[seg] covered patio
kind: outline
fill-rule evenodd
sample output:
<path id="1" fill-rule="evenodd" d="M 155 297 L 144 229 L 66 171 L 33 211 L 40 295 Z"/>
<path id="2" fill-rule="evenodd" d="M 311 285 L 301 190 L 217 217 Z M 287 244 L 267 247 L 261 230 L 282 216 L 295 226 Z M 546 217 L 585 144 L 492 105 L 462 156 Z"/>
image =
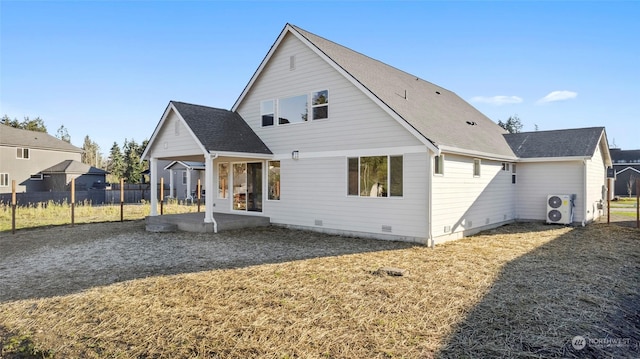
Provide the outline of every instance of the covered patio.
<path id="1" fill-rule="evenodd" d="M 229 192 L 229 182 L 219 180 L 218 186 L 214 181 L 218 174 L 214 161 L 220 158 L 242 161 L 263 161 L 273 158 L 273 153 L 238 114 L 227 110 L 171 101 L 155 129 L 141 159 L 149 161 L 151 191 L 150 192 L 151 212 L 146 221 L 148 230 L 158 231 L 171 230 L 182 230 L 196 232 L 210 232 L 215 233 L 222 230 L 269 224 L 269 217 L 260 216 L 261 208 L 255 212 L 249 213 L 238 210 L 236 215 L 230 206 L 220 206 L 214 215 L 215 200 L 221 200 L 221 193 L 226 197 Z M 186 162 L 196 162 L 204 165 L 205 178 L 204 185 L 205 193 L 204 197 L 205 213 L 158 216 L 159 160 L 165 160 Z M 249 199 L 249 192 L 244 195 Z"/>

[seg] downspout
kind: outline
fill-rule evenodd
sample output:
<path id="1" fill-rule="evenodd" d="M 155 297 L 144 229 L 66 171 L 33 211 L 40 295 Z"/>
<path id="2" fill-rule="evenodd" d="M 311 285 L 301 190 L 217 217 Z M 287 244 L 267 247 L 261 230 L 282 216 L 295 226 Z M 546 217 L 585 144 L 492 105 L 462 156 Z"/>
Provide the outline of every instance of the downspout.
<path id="1" fill-rule="evenodd" d="M 205 181 L 206 185 L 205 198 L 205 214 L 204 223 L 213 223 L 214 233 L 218 233 L 218 225 L 213 215 L 213 162 L 218 156 L 218 154 L 212 154 L 209 152 L 205 152 Z"/>
<path id="2" fill-rule="evenodd" d="M 433 178 L 432 163 L 434 156 L 431 155 L 431 151 L 427 150 L 427 161 L 428 159 L 427 168 L 427 191 L 428 221 L 428 239 L 430 243 L 431 248 L 435 250 L 435 241 L 432 230 L 433 226 L 432 220 L 433 206 L 432 202 L 433 190 Z"/>
<path id="3" fill-rule="evenodd" d="M 586 224 L 587 216 L 587 159 L 583 159 L 583 212 L 583 217 L 582 224 L 583 228 Z"/>

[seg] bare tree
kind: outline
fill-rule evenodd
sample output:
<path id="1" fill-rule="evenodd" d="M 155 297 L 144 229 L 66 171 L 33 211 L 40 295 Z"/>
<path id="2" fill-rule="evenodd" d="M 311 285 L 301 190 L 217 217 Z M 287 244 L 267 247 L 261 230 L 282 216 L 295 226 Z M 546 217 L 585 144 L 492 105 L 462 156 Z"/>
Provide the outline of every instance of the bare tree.
<path id="1" fill-rule="evenodd" d="M 633 190 L 635 183 L 635 176 L 632 174 L 631 174 L 628 181 L 627 182 L 627 192 L 629 197 L 631 197 L 633 192 Z"/>

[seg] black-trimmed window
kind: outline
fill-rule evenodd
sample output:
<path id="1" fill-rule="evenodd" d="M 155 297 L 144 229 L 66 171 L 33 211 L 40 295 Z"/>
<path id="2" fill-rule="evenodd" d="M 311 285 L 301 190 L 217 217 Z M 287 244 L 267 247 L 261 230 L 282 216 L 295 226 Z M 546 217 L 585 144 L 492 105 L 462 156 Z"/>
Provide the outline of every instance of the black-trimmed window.
<path id="1" fill-rule="evenodd" d="M 371 197 L 403 197 L 403 156 L 367 156 L 365 157 L 356 157 L 347 159 L 348 165 L 348 195 L 352 196 Z"/>

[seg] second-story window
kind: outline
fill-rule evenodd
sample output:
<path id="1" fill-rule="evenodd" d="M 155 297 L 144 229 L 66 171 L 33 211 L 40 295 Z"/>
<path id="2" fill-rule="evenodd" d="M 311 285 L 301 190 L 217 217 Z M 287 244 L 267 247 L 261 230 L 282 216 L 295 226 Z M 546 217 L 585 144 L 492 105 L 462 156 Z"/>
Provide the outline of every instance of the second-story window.
<path id="1" fill-rule="evenodd" d="M 29 159 L 30 157 L 29 149 L 27 148 L 17 148 L 17 158 L 20 159 Z"/>

